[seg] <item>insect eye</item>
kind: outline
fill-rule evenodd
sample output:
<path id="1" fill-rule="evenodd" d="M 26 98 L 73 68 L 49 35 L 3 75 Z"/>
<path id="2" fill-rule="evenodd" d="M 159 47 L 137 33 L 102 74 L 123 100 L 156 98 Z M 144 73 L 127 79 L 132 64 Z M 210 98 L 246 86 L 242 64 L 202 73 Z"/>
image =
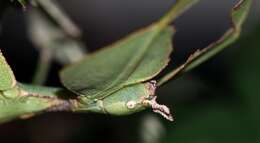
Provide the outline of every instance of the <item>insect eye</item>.
<path id="1" fill-rule="evenodd" d="M 136 102 L 134 101 L 128 101 L 126 104 L 127 108 L 132 109 L 136 107 Z"/>

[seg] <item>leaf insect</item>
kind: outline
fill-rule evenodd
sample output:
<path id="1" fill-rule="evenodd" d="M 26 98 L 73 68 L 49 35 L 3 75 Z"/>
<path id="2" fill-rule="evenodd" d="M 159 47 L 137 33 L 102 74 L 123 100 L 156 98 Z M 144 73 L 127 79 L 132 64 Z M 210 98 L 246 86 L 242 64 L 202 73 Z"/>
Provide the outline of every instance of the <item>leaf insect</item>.
<path id="1" fill-rule="evenodd" d="M 115 115 L 128 115 L 151 107 L 155 113 L 158 113 L 167 119 L 173 122 L 173 118 L 168 107 L 157 103 L 156 88 L 188 71 L 192 69 L 221 51 L 236 40 L 237 40 L 240 34 L 242 25 L 246 18 L 251 6 L 252 0 L 241 0 L 235 5 L 231 11 L 231 17 L 232 27 L 227 30 L 221 38 L 204 49 L 198 50 L 188 58 L 186 62 L 165 75 L 156 82 L 154 78 L 167 66 L 172 48 L 172 38 L 175 32 L 175 28 L 168 25 L 176 18 L 199 0 L 177 0 L 173 8 L 157 22 L 130 35 L 116 43 L 94 53 L 88 55 L 80 61 L 64 68 L 60 73 L 61 82 L 67 89 L 22 84 L 16 81 L 13 73 L 0 50 L 0 106 L 2 107 L 0 111 L 0 122 L 4 122 L 18 117 L 23 118 L 39 113 L 52 111 L 94 112 Z M 76 98 L 73 97 L 76 93 Z"/>
<path id="2" fill-rule="evenodd" d="M 169 12 L 161 19 L 150 26 L 136 32 L 114 44 L 89 55 L 79 62 L 66 67 L 60 72 L 60 78 L 63 85 L 78 96 L 77 100 L 71 103 L 73 104 L 72 110 L 76 112 L 95 112 L 116 115 L 126 115 L 140 111 L 148 107 L 152 108 L 154 112 L 158 113 L 167 119 L 173 122 L 173 118 L 168 107 L 164 105 L 161 105 L 156 102 L 157 97 L 155 94 L 157 83 L 153 78 L 160 73 L 163 68 L 168 64 L 170 54 L 172 50 L 171 39 L 175 32 L 174 28 L 168 25 L 189 7 L 197 2 L 197 0 L 179 0 Z M 238 38 L 242 24 L 249 10 L 251 2 L 250 0 L 241 0 L 231 11 L 232 28 L 229 29 L 217 42 L 210 45 L 207 48 L 194 52 L 185 63 L 160 79 L 158 85 L 160 85 L 181 74 L 188 71 L 212 56 L 219 52 Z"/>

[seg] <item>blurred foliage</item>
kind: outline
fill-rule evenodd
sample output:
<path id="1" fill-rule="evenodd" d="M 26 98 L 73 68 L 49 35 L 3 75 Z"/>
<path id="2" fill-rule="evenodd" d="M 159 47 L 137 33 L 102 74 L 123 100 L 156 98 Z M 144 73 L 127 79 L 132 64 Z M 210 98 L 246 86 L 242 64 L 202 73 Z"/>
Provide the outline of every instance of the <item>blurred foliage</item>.
<path id="1" fill-rule="evenodd" d="M 259 58 L 260 52 L 260 39 L 259 41 L 260 33 L 260 25 L 257 25 L 252 31 L 242 36 L 237 45 L 239 45 L 239 50 L 236 51 L 236 57 L 231 58 L 233 62 L 229 65 L 232 72 L 230 74 L 232 85 L 234 86 L 231 91 L 224 91 L 220 92 L 215 89 L 208 93 L 217 96 L 223 96 L 219 98 L 215 98 L 209 102 L 201 104 L 196 104 L 189 107 L 185 105 L 180 106 L 177 105 L 178 112 L 185 112 L 185 114 L 176 115 L 178 118 L 174 126 L 168 126 L 169 130 L 166 137 L 163 142 L 168 143 L 174 142 L 177 143 L 220 143 L 218 142 L 227 143 L 233 142 L 242 143 L 246 142 L 255 143 L 260 141 L 260 127 L 258 122 L 260 119 L 259 108 L 260 110 L 260 91 L 259 87 L 260 83 L 260 62 Z M 229 96 L 232 95 L 232 100 L 226 100 L 224 96 Z M 217 89 L 221 91 L 221 88 Z"/>
<path id="2" fill-rule="evenodd" d="M 252 127 L 253 130 L 251 132 L 254 136 L 255 134 L 257 138 L 256 142 L 260 142 L 260 126 L 258 122 L 260 119 L 260 110 L 259 112 L 260 106 L 260 91 L 259 87 L 260 83 L 260 62 L 259 58 L 260 52 L 260 23 L 258 23 L 251 33 L 245 36 L 244 37 L 239 44 L 240 48 L 241 46 L 241 50 L 237 55 L 238 63 L 234 64 L 235 65 L 234 72 L 234 85 L 236 85 L 237 93 L 242 98 L 245 103 L 245 111 L 243 112 L 247 113 L 245 116 L 248 122 Z M 255 138 L 256 137 L 251 138 L 254 140 Z"/>
<path id="3" fill-rule="evenodd" d="M 25 8 L 27 3 L 28 3 L 28 0 L 11 0 L 11 2 L 15 2 L 14 1 L 19 3 L 23 8 Z"/>

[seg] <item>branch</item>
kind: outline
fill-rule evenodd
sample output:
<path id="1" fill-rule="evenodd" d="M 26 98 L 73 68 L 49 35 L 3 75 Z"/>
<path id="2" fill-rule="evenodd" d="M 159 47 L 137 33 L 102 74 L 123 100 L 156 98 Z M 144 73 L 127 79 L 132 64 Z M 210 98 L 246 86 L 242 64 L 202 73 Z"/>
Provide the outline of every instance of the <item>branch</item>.
<path id="1" fill-rule="evenodd" d="M 33 84 L 43 84 L 47 78 L 49 70 L 51 66 L 52 61 L 54 60 L 58 62 L 63 65 L 74 62 L 80 59 L 84 56 L 85 50 L 86 49 L 83 45 L 78 39 L 80 35 L 78 31 L 79 30 L 69 19 L 62 11 L 57 4 L 53 3 L 53 1 L 46 0 L 46 1 L 37 0 L 39 7 L 33 7 L 27 15 L 28 34 L 32 42 L 39 51 L 39 56 L 37 66 L 33 80 Z M 72 29 L 78 29 L 76 30 L 72 30 L 68 29 L 68 25 L 72 25 Z M 67 27 L 62 26 L 63 22 L 66 22 Z"/>
<path id="2" fill-rule="evenodd" d="M 11 89 L 12 90 L 4 91 L 0 92 L 0 123 L 6 122 L 11 120 L 20 118 L 21 119 L 25 119 L 41 113 L 57 111 L 70 111 L 72 107 L 73 100 L 71 99 L 66 99 L 66 96 L 71 96 L 72 98 L 71 93 L 70 93 L 63 89 L 57 88 L 37 86 L 28 85 L 24 84 L 18 83 L 15 88 Z"/>
<path id="3" fill-rule="evenodd" d="M 239 37 L 241 32 L 242 24 L 244 23 L 247 16 L 249 12 L 252 1 L 253 0 L 240 0 L 232 9 L 230 13 L 231 21 L 231 25 L 232 27 L 227 30 L 223 35 L 223 36 L 219 38 L 216 42 L 214 42 L 207 47 L 206 48 L 197 50 L 195 53 L 190 56 L 186 62 L 175 69 L 161 78 L 158 84 L 159 86 L 163 84 L 172 79 L 174 79 L 187 72 L 191 70 L 217 54 L 223 50 L 236 41 Z"/>

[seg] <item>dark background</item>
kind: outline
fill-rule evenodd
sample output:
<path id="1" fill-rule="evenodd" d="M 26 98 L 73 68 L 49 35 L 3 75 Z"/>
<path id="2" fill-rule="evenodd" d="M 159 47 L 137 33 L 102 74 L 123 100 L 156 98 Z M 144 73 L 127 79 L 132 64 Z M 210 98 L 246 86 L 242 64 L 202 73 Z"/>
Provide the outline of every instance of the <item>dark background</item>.
<path id="1" fill-rule="evenodd" d="M 148 142 L 203 143 L 260 142 L 260 113 L 260 88 L 260 38 L 260 8 L 259 1 L 255 0 L 247 21 L 244 26 L 241 39 L 220 54 L 179 79 L 171 82 L 160 88 L 157 92 L 160 102 L 169 105 L 173 111 L 176 119 L 173 123 L 153 114 L 149 110 L 129 116 L 119 117 L 112 117 L 104 115 L 91 114 L 52 113 L 45 114 L 26 120 L 15 121 L 0 125 L 0 142 L 45 143 L 104 142 L 108 143 L 123 142 Z M 107 1 L 101 0 L 58 0 L 60 4 L 67 13 L 83 31 L 83 42 L 88 46 L 88 50 L 92 51 L 109 44 L 123 37 L 129 33 L 152 23 L 165 13 L 175 2 L 171 0 L 162 1 L 154 0 L 111 0 Z M 175 67 L 186 59 L 195 49 L 204 47 L 216 40 L 230 27 L 229 12 L 237 0 L 203 0 L 184 14 L 175 22 L 177 33 L 173 40 L 175 48 L 170 65 L 165 72 Z M 30 82 L 35 68 L 38 54 L 26 34 L 26 27 L 23 13 L 31 12 L 29 10 L 24 12 L 19 8 L 8 8 L 3 16 L 0 46 L 8 61 L 13 69 L 18 81 L 25 82 Z M 46 85 L 55 86 L 60 86 L 58 75 L 58 71 L 62 66 L 54 62 Z"/>

